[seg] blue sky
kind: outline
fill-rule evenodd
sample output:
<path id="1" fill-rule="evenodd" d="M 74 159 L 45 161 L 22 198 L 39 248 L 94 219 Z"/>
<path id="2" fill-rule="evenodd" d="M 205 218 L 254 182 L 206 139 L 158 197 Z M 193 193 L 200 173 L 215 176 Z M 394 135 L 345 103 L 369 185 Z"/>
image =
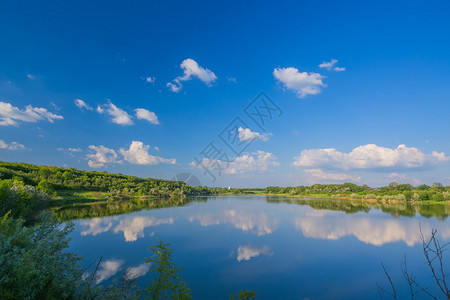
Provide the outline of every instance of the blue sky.
<path id="1" fill-rule="evenodd" d="M 167 179 L 184 172 L 193 173 L 207 186 L 259 187 L 271 185 L 287 186 L 308 184 L 353 182 L 373 186 L 385 185 L 392 181 L 420 184 L 438 182 L 450 185 L 450 122 L 448 116 L 450 105 L 450 3 L 446 1 L 382 1 L 374 2 L 356 1 L 226 2 L 194 1 L 134 2 L 114 1 L 1 1 L 0 7 L 0 160 L 71 167 Z M 245 113 L 245 109 L 263 91 L 279 109 L 261 128 Z M 240 146 L 235 152 L 220 139 L 221 132 Z M 237 116 L 243 122 L 231 124 Z"/>

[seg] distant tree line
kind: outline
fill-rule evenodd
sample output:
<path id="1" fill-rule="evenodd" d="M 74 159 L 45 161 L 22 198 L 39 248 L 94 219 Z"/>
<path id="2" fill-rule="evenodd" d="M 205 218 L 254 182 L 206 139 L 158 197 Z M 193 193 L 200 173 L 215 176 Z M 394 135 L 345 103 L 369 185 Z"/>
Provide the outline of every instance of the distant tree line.
<path id="1" fill-rule="evenodd" d="M 359 186 L 353 183 L 335 184 L 316 184 L 309 186 L 285 187 L 272 186 L 261 190 L 268 194 L 306 195 L 317 195 L 325 197 L 337 197 L 357 199 L 395 200 L 414 201 L 450 201 L 450 186 L 444 186 L 440 183 L 435 183 L 431 186 L 423 184 L 415 187 L 410 184 L 400 184 L 393 182 L 386 187 L 371 188 L 366 185 Z"/>

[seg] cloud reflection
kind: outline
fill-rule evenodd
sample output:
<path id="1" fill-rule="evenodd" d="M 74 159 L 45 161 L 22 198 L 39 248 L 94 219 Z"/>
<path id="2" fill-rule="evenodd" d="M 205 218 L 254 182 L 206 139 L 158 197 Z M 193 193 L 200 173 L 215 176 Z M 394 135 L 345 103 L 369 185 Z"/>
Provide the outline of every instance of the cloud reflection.
<path id="1" fill-rule="evenodd" d="M 328 211 L 324 210 L 319 213 L 314 212 L 306 214 L 306 217 L 299 217 L 294 220 L 295 226 L 297 230 L 301 230 L 305 237 L 332 240 L 337 240 L 346 236 L 353 236 L 362 242 L 378 246 L 388 243 L 401 241 L 405 243 L 409 246 L 413 246 L 417 243 L 421 243 L 420 232 L 420 225 L 426 239 L 430 234 L 431 230 L 438 227 L 439 223 L 431 225 L 430 222 L 422 223 L 417 219 L 407 219 L 403 218 L 397 219 L 391 219 L 362 216 L 360 215 L 348 215 L 340 212 Z M 444 228 L 442 232 L 441 236 L 449 236 L 449 230 Z"/>
<path id="2" fill-rule="evenodd" d="M 246 261 L 250 260 L 252 258 L 260 256 L 262 254 L 266 255 L 270 254 L 271 255 L 269 247 L 265 246 L 261 248 L 257 248 L 250 246 L 239 246 L 238 250 L 237 261 L 240 262 L 243 260 Z"/>
<path id="3" fill-rule="evenodd" d="M 144 229 L 148 227 L 161 225 L 162 224 L 173 224 L 174 222 L 173 218 L 162 219 L 158 219 L 154 217 L 137 216 L 137 217 L 128 218 L 122 219 L 118 225 L 114 229 L 114 233 L 121 231 L 123 232 L 125 240 L 128 242 L 136 241 L 138 237 L 144 237 Z"/>
<path id="4" fill-rule="evenodd" d="M 85 220 L 81 220 L 79 225 L 89 227 L 85 230 L 81 231 L 81 235 L 83 236 L 90 235 L 96 236 L 98 234 L 109 231 L 111 229 L 112 225 L 112 221 L 111 219 L 99 218 L 91 218 L 93 219 Z"/>
<path id="5" fill-rule="evenodd" d="M 198 221 L 201 226 L 209 226 L 222 224 L 227 223 L 232 224 L 236 228 L 246 232 L 250 232 L 255 233 L 259 236 L 270 234 L 278 228 L 279 220 L 275 218 L 271 220 L 269 218 L 265 213 L 248 213 L 241 210 L 228 209 L 223 211 L 216 214 L 207 213 L 205 214 L 197 214 L 189 218 L 189 222 Z"/>
<path id="6" fill-rule="evenodd" d="M 126 279 L 129 280 L 135 279 L 142 276 L 146 275 L 150 268 L 150 264 L 145 262 L 136 267 L 131 267 L 126 270 L 125 275 Z"/>
<path id="7" fill-rule="evenodd" d="M 118 217 L 106 218 L 95 218 L 80 221 L 80 225 L 82 226 L 81 234 L 82 236 L 91 235 L 95 236 L 101 233 L 104 233 L 113 230 L 114 233 L 123 232 L 125 241 L 130 242 L 136 241 L 140 237 L 144 237 L 144 230 L 149 227 L 165 224 L 173 224 L 175 219 L 171 218 L 159 219 L 155 217 L 141 216 L 129 216 L 122 218 Z M 153 236 L 153 233 L 149 234 Z"/>
<path id="8" fill-rule="evenodd" d="M 124 260 L 120 260 L 110 259 L 112 260 L 107 260 L 102 262 L 100 265 L 98 270 L 96 274 L 95 280 L 96 284 L 98 284 L 107 279 L 113 276 L 118 272 L 120 271 L 123 264 L 124 264 Z"/>

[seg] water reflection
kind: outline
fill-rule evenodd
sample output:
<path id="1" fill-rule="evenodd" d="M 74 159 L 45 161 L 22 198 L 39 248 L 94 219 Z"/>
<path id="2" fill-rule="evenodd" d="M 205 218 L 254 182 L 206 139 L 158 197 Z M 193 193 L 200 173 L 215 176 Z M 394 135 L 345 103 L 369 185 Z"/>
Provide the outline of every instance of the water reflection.
<path id="1" fill-rule="evenodd" d="M 270 234 L 277 229 L 280 220 L 276 218 L 270 220 L 266 213 L 253 213 L 242 210 L 231 209 L 227 209 L 217 213 L 212 213 L 196 214 L 189 217 L 189 221 L 192 222 L 196 221 L 200 223 L 201 226 L 209 226 L 229 223 L 234 226 L 233 227 L 246 232 L 250 232 L 258 235 L 259 236 Z"/>
<path id="2" fill-rule="evenodd" d="M 394 282 L 404 282 L 399 266 L 406 253 L 411 264 L 411 270 L 420 277 L 423 283 L 431 285 L 423 258 L 419 228 L 419 223 L 425 236 L 429 236 L 432 228 L 437 228 L 442 243 L 450 239 L 449 205 L 422 205 L 375 203 L 362 203 L 357 201 L 317 200 L 304 200 L 258 196 L 229 196 L 190 200 L 179 206 L 162 209 L 151 207 L 132 213 L 78 220 L 72 236 L 71 247 L 78 254 L 85 257 L 86 266 L 100 257 L 108 257 L 100 266 L 95 282 L 105 284 L 118 277 L 139 278 L 136 282 L 139 288 L 145 288 L 151 279 L 149 272 L 150 265 L 142 262 L 149 256 L 148 246 L 157 244 L 156 236 L 173 247 L 175 264 L 183 268 L 184 279 L 190 283 L 194 299 L 223 299 L 230 291 L 243 289 L 255 289 L 259 299 L 300 299 L 305 296 L 314 299 L 379 299 L 375 283 L 386 279 L 379 262 L 391 268 Z M 127 209 L 133 211 L 142 204 L 121 202 L 118 206 L 121 210 L 109 209 L 97 211 L 92 207 L 79 215 L 98 216 Z M 76 216 L 76 211 L 64 210 L 67 215 Z"/>
<path id="3" fill-rule="evenodd" d="M 112 219 L 106 218 L 92 218 L 92 219 L 80 221 L 80 225 L 83 227 L 87 227 L 87 228 L 81 231 L 81 235 L 85 236 L 87 235 L 91 235 L 95 236 L 101 233 L 102 233 L 106 232 L 110 230 L 113 224 L 112 223 Z"/>
<path id="4" fill-rule="evenodd" d="M 261 254 L 266 255 L 271 255 L 274 253 L 270 253 L 270 247 L 266 246 L 259 248 L 254 247 L 250 246 L 239 246 L 238 251 L 237 260 L 238 262 L 251 260 L 249 259 L 260 256 Z"/>
<path id="5" fill-rule="evenodd" d="M 446 220 L 450 214 L 450 206 L 445 203 L 441 204 L 437 203 L 430 204 L 401 202 L 397 203 L 379 202 L 364 202 L 357 200 L 346 200 L 314 199 L 300 199 L 280 197 L 268 196 L 265 200 L 270 203 L 285 203 L 301 205 L 305 205 L 318 210 L 326 209 L 325 210 L 339 211 L 352 214 L 352 213 L 363 212 L 367 213 L 371 210 L 378 210 L 387 213 L 396 218 L 402 216 L 409 217 L 413 217 L 418 214 L 424 217 L 433 217 L 440 220 Z"/>
<path id="6" fill-rule="evenodd" d="M 108 260 L 101 262 L 101 263 L 98 270 L 97 271 L 95 279 L 96 284 L 98 284 L 111 277 L 118 273 L 121 269 L 125 261 L 124 260 L 110 259 L 112 260 Z"/>
<path id="7" fill-rule="evenodd" d="M 173 224 L 174 222 L 173 218 L 162 219 L 158 219 L 154 217 L 137 216 L 139 217 L 133 217 L 122 219 L 118 225 L 114 229 L 114 233 L 123 232 L 125 240 L 128 242 L 136 241 L 138 237 L 144 237 L 144 229 L 148 227 L 157 226 L 163 224 Z"/>
<path id="8" fill-rule="evenodd" d="M 126 270 L 125 275 L 126 279 L 129 280 L 138 278 L 143 276 L 147 274 L 150 268 L 150 264 L 145 262 L 136 267 L 131 267 Z"/>
<path id="9" fill-rule="evenodd" d="M 57 216 L 59 220 L 64 220 L 64 221 L 78 219 L 102 217 L 125 214 L 126 213 L 136 212 L 147 209 L 157 209 L 171 207 L 183 206 L 193 202 L 194 198 L 183 197 L 181 198 L 148 198 L 128 200 L 115 200 L 111 202 L 102 202 L 91 204 L 78 205 L 74 206 L 70 205 L 52 208 L 53 212 Z M 205 201 L 204 198 L 196 197 L 195 201 Z"/>
<path id="10" fill-rule="evenodd" d="M 81 225 L 81 235 L 83 236 L 90 235 L 95 236 L 101 233 L 107 232 L 111 230 L 115 233 L 123 232 L 125 241 L 129 242 L 133 242 L 140 238 L 144 237 L 144 230 L 149 227 L 158 226 L 164 224 L 170 225 L 174 223 L 174 218 L 166 218 L 160 219 L 150 216 L 128 216 L 123 218 L 119 217 L 95 218 L 87 220 L 82 220 L 78 223 Z M 153 233 L 149 234 L 153 236 Z"/>
<path id="11" fill-rule="evenodd" d="M 328 211 L 319 211 L 313 210 L 302 217 L 297 217 L 294 222 L 296 229 L 302 231 L 303 236 L 310 238 L 314 238 L 332 240 L 337 240 L 346 236 L 355 236 L 359 241 L 377 246 L 380 246 L 386 243 L 401 241 L 405 243 L 409 246 L 413 246 L 417 243 L 421 243 L 420 228 L 422 228 L 425 238 L 428 238 L 432 229 L 440 227 L 438 231 L 441 233 L 441 237 L 448 237 L 450 231 L 446 226 L 433 222 L 422 223 L 416 219 L 404 219 L 400 220 L 394 219 L 387 219 L 380 215 L 376 216 L 372 215 L 370 217 L 360 214 L 350 216 L 340 212 Z"/>

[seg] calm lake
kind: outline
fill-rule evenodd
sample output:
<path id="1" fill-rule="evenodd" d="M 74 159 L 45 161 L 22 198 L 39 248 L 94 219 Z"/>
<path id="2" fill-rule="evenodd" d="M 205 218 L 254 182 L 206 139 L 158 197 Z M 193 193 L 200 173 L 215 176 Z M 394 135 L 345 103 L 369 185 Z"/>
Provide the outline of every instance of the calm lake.
<path id="1" fill-rule="evenodd" d="M 96 279 L 97 284 L 108 284 L 128 270 L 128 274 L 136 274 L 138 287 L 145 288 L 151 277 L 144 259 L 152 255 L 148 247 L 157 244 L 157 237 L 174 248 L 173 261 L 184 269 L 182 277 L 189 284 L 194 299 L 229 299 L 229 292 L 237 293 L 240 289 L 255 290 L 258 299 L 380 299 L 377 282 L 387 289 L 389 285 L 381 266 L 382 262 L 389 272 L 401 298 L 409 297 L 408 287 L 401 273 L 401 264 L 406 254 L 409 269 L 425 287 L 431 286 L 431 291 L 435 289 L 424 259 L 420 234 L 420 225 L 425 236 L 429 236 L 433 228 L 438 229 L 438 236 L 442 244 L 450 239 L 450 224 L 447 218 L 449 207 L 439 205 L 422 207 L 401 205 L 359 204 L 338 200 L 302 200 L 287 198 L 260 196 L 219 196 L 213 197 L 195 198 L 183 206 L 155 209 L 143 209 L 139 211 L 111 216 L 88 218 L 75 220 L 75 229 L 71 235 L 70 250 L 84 257 L 83 266 L 87 266 L 103 257 Z"/>

